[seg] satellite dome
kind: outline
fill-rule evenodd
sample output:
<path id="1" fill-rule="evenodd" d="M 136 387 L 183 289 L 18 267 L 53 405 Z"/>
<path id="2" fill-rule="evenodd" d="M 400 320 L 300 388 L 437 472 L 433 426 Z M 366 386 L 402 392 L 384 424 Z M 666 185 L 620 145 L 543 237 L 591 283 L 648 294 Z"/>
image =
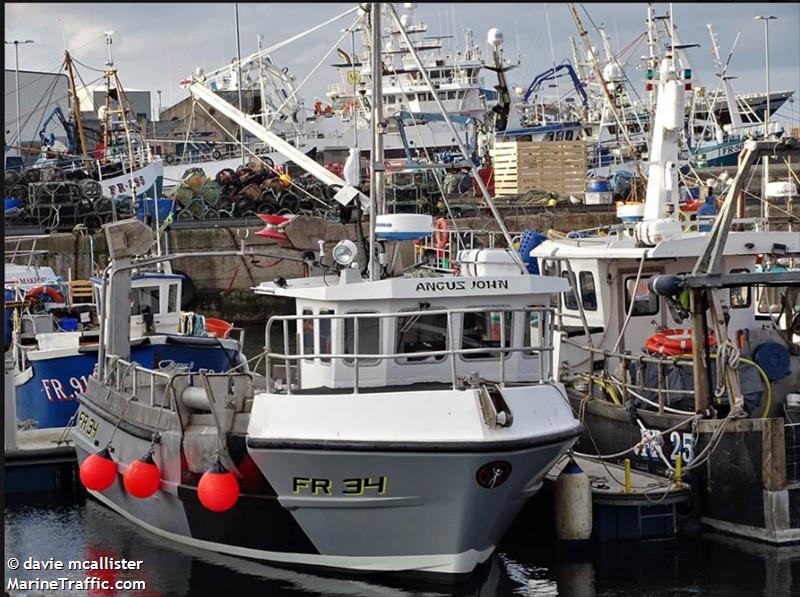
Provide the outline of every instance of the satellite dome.
<path id="1" fill-rule="evenodd" d="M 501 30 L 497 28 L 491 28 L 488 32 L 487 36 L 487 40 L 489 44 L 493 46 L 498 47 L 502 44 L 504 39 L 503 34 Z"/>

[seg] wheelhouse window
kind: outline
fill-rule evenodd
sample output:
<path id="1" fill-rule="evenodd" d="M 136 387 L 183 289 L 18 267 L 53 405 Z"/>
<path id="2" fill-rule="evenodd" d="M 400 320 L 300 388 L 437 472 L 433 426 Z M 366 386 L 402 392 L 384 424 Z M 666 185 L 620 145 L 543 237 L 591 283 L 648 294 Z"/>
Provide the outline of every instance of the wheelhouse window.
<path id="1" fill-rule="evenodd" d="M 748 308 L 751 304 L 751 294 L 750 287 L 746 286 L 739 287 L 730 288 L 730 301 L 731 307 L 736 309 L 741 308 Z M 736 269 L 731 271 L 731 273 L 748 273 L 749 269 Z"/>
<path id="2" fill-rule="evenodd" d="M 565 308 L 572 310 L 578 310 L 578 305 L 577 298 L 574 291 L 575 285 L 575 279 L 574 274 L 571 275 L 569 271 L 565 270 L 561 272 L 561 277 L 567 280 L 571 287 L 563 293 Z"/>
<path id="3" fill-rule="evenodd" d="M 131 315 L 140 315 L 147 312 L 154 314 L 160 313 L 160 289 L 157 285 L 150 287 L 140 287 L 131 289 Z"/>
<path id="4" fill-rule="evenodd" d="M 361 355 L 380 354 L 380 319 L 376 317 L 358 317 L 358 353 L 355 352 L 356 324 L 354 319 L 344 319 L 344 350 L 345 354 L 357 354 Z M 374 364 L 378 362 L 377 358 L 370 359 L 359 359 L 359 364 Z M 349 358 L 344 361 L 350 365 L 355 362 L 355 359 Z M 357 312 L 362 314 L 369 312 Z"/>
<path id="5" fill-rule="evenodd" d="M 536 356 L 540 354 L 535 348 L 539 347 L 543 344 L 544 334 L 544 313 L 532 310 L 525 310 L 522 314 L 524 324 L 523 345 L 525 349 L 522 354 L 527 357 Z"/>
<path id="6" fill-rule="evenodd" d="M 411 354 L 419 352 L 442 351 L 447 349 L 447 314 L 416 315 L 398 318 L 397 341 L 396 352 L 402 354 Z M 440 361 L 447 355 L 435 355 L 437 356 L 404 357 L 397 360 L 401 362 Z"/>
<path id="7" fill-rule="evenodd" d="M 509 312 L 494 312 L 464 313 L 462 329 L 462 348 L 466 349 L 487 348 L 509 348 L 512 337 L 512 324 L 513 314 Z M 464 359 L 497 359 L 499 356 L 498 352 L 492 351 L 462 354 Z M 503 341 L 501 345 L 501 329 L 505 328 Z M 508 353 L 504 352 L 502 356 L 506 357 Z"/>
<path id="8" fill-rule="evenodd" d="M 636 282 L 636 277 L 630 277 L 625 280 L 625 307 L 626 313 L 631 307 L 631 303 L 633 302 L 632 316 L 644 316 L 657 314 L 659 310 L 659 300 L 658 296 L 652 293 L 648 286 L 648 281 L 650 276 L 640 278 L 638 285 Z"/>
<path id="9" fill-rule="evenodd" d="M 309 309 L 303 309 L 302 314 L 304 317 L 302 320 L 302 341 L 301 346 L 302 354 L 306 355 L 310 355 L 314 353 L 314 320 L 309 317 L 314 313 Z"/>
<path id="10" fill-rule="evenodd" d="M 319 338 L 319 352 L 322 354 L 332 354 L 332 319 L 325 318 L 318 320 Z M 320 315 L 334 315 L 334 310 L 320 310 Z M 330 363 L 330 358 L 320 358 L 321 362 L 326 363 Z"/>
<path id="11" fill-rule="evenodd" d="M 169 284 L 168 295 L 167 311 L 172 313 L 178 311 L 178 303 L 177 299 L 178 293 L 178 284 Z"/>
<path id="12" fill-rule="evenodd" d="M 580 291 L 582 303 L 584 309 L 590 311 L 597 311 L 597 296 L 593 274 L 587 271 L 582 271 L 579 273 Z"/>
<path id="13" fill-rule="evenodd" d="M 558 270 L 556 262 L 552 260 L 547 259 L 542 261 L 542 274 L 545 276 L 549 276 L 554 277 L 558 275 Z"/>

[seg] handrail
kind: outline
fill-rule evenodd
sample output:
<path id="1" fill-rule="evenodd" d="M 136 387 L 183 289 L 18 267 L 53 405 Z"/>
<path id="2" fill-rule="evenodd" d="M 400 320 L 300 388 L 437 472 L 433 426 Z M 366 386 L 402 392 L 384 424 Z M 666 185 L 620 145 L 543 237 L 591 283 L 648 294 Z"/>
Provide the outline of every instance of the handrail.
<path id="1" fill-rule="evenodd" d="M 554 351 L 550 322 L 554 320 L 555 309 L 551 307 L 536 306 L 528 307 L 485 306 L 456 309 L 437 309 L 376 313 L 312 314 L 274 316 L 268 321 L 265 331 L 265 375 L 268 388 L 272 386 L 272 363 L 282 360 L 286 377 L 285 389 L 288 394 L 292 394 L 292 382 L 291 378 L 292 364 L 299 361 L 316 359 L 353 361 L 353 393 L 359 393 L 360 371 L 360 361 L 385 361 L 404 358 L 450 357 L 450 382 L 455 390 L 459 385 L 455 356 L 489 353 L 500 359 L 500 385 L 506 384 L 506 360 L 511 353 L 535 353 L 540 357 L 539 382 L 544 380 L 546 368 L 541 357 Z M 447 315 L 446 349 L 414 352 L 399 352 L 362 354 L 358 352 L 358 322 L 362 319 L 393 319 L 415 317 L 425 315 Z M 297 347 L 297 354 L 289 353 L 289 322 L 301 322 L 319 320 L 354 320 L 353 353 L 317 352 L 302 353 L 303 345 Z M 500 347 L 487 346 L 471 348 L 455 347 L 453 314 L 483 313 L 488 312 L 500 314 Z M 538 326 L 542 345 L 513 347 L 505 332 L 506 315 L 515 313 L 542 314 Z M 283 352 L 272 351 L 272 326 L 278 322 L 282 323 L 283 341 Z M 552 371 L 552 361 L 546 370 Z"/>

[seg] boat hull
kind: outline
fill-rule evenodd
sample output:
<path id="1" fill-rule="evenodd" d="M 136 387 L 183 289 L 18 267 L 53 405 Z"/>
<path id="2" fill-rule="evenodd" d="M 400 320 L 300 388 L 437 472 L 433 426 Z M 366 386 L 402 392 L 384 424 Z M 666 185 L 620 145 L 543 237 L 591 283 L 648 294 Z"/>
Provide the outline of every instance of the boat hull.
<path id="1" fill-rule="evenodd" d="M 61 349 L 56 357 L 31 356 L 28 368 L 15 374 L 17 420 L 35 428 L 63 427 L 67 425 L 78 407 L 75 394 L 86 391 L 87 381 L 97 361 L 97 346 L 75 348 L 71 354 L 65 354 Z M 167 357 L 179 364 L 188 364 L 192 370 L 204 369 L 221 372 L 231 368 L 235 362 L 235 352 L 228 350 L 227 354 L 216 347 L 169 345 L 168 352 L 164 344 L 151 344 L 142 346 L 132 346 L 132 360 L 149 367 L 158 368 L 158 363 Z"/>
<path id="2" fill-rule="evenodd" d="M 195 486 L 164 482 L 154 497 L 140 500 L 125 493 L 121 477 L 104 493 L 91 492 L 98 500 L 147 530 L 183 544 L 225 554 L 287 564 L 375 572 L 409 572 L 456 576 L 467 574 L 488 558 L 525 501 L 541 487 L 544 474 L 575 440 L 575 433 L 526 446 L 469 451 L 449 451 L 444 444 L 438 452 L 398 450 L 301 449 L 273 446 L 247 449 L 264 475 L 268 487 L 261 493 L 243 493 L 234 507 L 225 513 L 212 513 L 200 504 Z M 114 440 L 120 462 L 148 449 L 149 440 L 126 432 L 121 425 Z M 96 438 L 90 438 L 80 429 L 74 436 L 79 462 L 96 450 L 95 439 L 103 446 L 112 429 L 111 421 L 101 420 Z M 508 463 L 511 473 L 494 488 L 480 486 L 476 475 L 484 466 L 497 462 Z M 156 460 L 160 467 L 169 467 L 170 456 L 157 450 Z M 98 418 L 94 409 L 85 409 L 87 416 Z M 330 487 L 330 494 L 318 488 L 321 483 Z M 356 492 L 355 481 L 361 482 L 362 493 Z M 354 493 L 342 494 L 349 487 Z"/>

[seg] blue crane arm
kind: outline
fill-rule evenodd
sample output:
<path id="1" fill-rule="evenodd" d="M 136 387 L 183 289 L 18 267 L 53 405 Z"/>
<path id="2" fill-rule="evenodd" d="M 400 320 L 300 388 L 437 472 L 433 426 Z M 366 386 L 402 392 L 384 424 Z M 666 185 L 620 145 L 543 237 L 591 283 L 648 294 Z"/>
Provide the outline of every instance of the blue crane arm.
<path id="1" fill-rule="evenodd" d="M 559 71 L 566 71 L 570 77 L 576 90 L 581 97 L 582 103 L 588 108 L 588 98 L 583 84 L 578 77 L 576 71 L 568 59 L 562 63 L 543 72 L 536 76 L 531 83 L 523 96 L 523 102 L 527 102 L 535 91 L 546 81 L 556 79 L 559 75 Z"/>
<path id="2" fill-rule="evenodd" d="M 44 122 L 39 132 L 39 138 L 43 146 L 49 143 L 46 135 L 47 127 L 52 120 L 55 119 L 59 122 L 66 132 L 70 153 L 74 148 L 74 139 L 72 127 L 61 110 L 60 106 L 56 106 Z"/>

